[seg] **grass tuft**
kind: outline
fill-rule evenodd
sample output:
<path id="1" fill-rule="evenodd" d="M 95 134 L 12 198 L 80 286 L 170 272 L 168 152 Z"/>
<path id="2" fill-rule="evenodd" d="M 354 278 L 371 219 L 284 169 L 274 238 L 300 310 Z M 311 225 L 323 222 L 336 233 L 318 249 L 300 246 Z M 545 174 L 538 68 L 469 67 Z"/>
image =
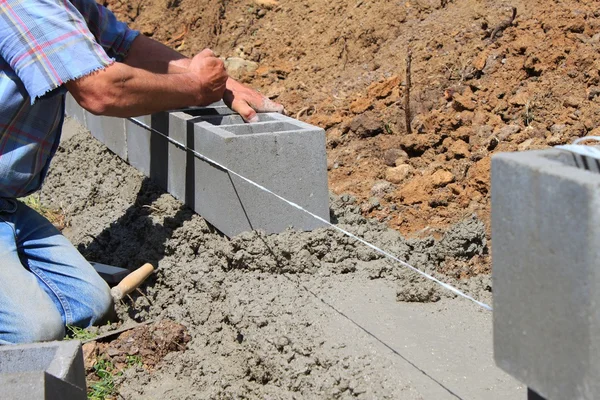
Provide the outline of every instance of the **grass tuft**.
<path id="1" fill-rule="evenodd" d="M 41 204 L 40 195 L 39 193 L 34 193 L 19 200 L 43 216 L 51 222 L 55 227 L 61 231 L 67 226 L 67 221 L 66 214 L 65 210 L 59 210 L 51 209 L 46 207 Z"/>
<path id="2" fill-rule="evenodd" d="M 67 336 L 64 338 L 67 340 L 71 339 L 72 340 L 78 340 L 83 341 L 96 338 L 97 334 L 82 328 L 70 325 L 66 325 L 67 332 Z"/>
<path id="3" fill-rule="evenodd" d="M 119 375 L 123 372 L 116 370 L 115 366 L 109 361 L 103 358 L 99 358 L 93 368 L 96 375 L 99 379 L 98 381 L 90 385 L 88 389 L 88 400 L 104 400 L 108 397 L 112 397 L 116 392 L 114 377 Z"/>

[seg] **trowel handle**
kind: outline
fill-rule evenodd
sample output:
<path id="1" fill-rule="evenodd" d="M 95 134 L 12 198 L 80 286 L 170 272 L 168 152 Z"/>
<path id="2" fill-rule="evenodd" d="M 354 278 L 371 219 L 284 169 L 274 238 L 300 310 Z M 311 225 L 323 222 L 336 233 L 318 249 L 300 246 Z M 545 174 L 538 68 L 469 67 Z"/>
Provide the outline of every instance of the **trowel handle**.
<path id="1" fill-rule="evenodd" d="M 115 301 L 121 300 L 125 296 L 130 293 L 135 289 L 154 271 L 154 267 L 149 263 L 147 263 L 142 266 L 128 275 L 116 286 L 111 289 L 111 293 Z"/>

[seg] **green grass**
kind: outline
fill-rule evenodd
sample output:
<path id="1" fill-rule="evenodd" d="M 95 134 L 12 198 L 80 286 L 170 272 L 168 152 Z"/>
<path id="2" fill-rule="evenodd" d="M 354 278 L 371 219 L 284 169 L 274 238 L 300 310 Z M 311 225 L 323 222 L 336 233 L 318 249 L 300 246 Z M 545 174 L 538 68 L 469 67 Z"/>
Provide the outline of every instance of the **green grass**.
<path id="1" fill-rule="evenodd" d="M 94 366 L 94 370 L 96 375 L 100 380 L 90 385 L 88 389 L 88 400 L 104 400 L 108 397 L 114 395 L 116 391 L 114 380 L 115 376 L 122 374 L 122 371 L 117 371 L 113 364 L 109 361 L 102 358 L 97 360 L 96 364 Z"/>
<path id="2" fill-rule="evenodd" d="M 100 379 L 88 385 L 88 400 L 104 400 L 108 397 L 116 396 L 117 392 L 115 385 L 115 377 L 122 375 L 123 371 L 116 368 L 111 361 L 103 358 L 99 358 L 94 366 L 94 373 Z M 125 369 L 139 365 L 142 366 L 142 358 L 138 355 L 128 355 L 126 358 L 126 365 Z"/>
<path id="3" fill-rule="evenodd" d="M 96 338 L 97 334 L 93 333 L 81 328 L 74 326 L 68 325 L 66 326 L 67 332 L 67 336 L 64 338 L 67 340 L 71 339 L 74 340 L 78 340 L 83 341 Z"/>
<path id="4" fill-rule="evenodd" d="M 64 210 L 54 210 L 46 207 L 41 204 L 40 195 L 39 193 L 35 193 L 20 199 L 19 200 L 43 216 L 47 219 L 60 230 L 64 229 L 67 225 L 66 216 Z"/>
<path id="5" fill-rule="evenodd" d="M 137 355 L 127 355 L 126 358 L 126 363 L 128 368 L 131 367 L 139 365 L 141 366 L 142 365 L 142 361 L 141 356 Z"/>

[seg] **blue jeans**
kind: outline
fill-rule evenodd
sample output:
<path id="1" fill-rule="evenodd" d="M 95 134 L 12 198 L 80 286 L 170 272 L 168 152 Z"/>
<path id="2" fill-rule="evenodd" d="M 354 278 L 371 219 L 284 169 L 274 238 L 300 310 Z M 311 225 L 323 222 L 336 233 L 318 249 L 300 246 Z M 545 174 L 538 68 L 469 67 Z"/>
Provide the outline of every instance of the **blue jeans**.
<path id="1" fill-rule="evenodd" d="M 85 328 L 106 318 L 113 312 L 113 302 L 109 287 L 76 249 L 49 221 L 27 206 L 14 200 L 0 198 L 0 344 L 28 343 L 32 342 L 63 339 L 65 332 L 65 324 Z"/>

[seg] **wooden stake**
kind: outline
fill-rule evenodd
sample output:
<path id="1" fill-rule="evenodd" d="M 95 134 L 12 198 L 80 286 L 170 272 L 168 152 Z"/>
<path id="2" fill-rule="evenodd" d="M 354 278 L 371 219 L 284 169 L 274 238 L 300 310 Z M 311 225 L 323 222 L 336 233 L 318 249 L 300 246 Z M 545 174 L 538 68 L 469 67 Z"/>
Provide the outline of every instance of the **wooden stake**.
<path id="1" fill-rule="evenodd" d="M 404 106 L 406 125 L 407 133 L 411 135 L 412 131 L 411 125 L 412 117 L 410 107 L 410 101 L 411 79 L 411 72 L 412 50 L 409 46 L 407 53 L 406 60 L 406 77 L 405 81 L 406 81 L 404 101 Z"/>

